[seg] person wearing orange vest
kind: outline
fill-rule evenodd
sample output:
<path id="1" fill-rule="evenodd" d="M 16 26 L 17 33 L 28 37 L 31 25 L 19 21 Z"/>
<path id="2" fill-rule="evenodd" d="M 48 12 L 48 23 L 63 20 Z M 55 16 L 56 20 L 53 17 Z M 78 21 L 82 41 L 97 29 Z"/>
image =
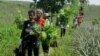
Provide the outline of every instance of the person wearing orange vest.
<path id="1" fill-rule="evenodd" d="M 38 18 L 37 17 L 36 22 L 42 27 L 44 27 L 45 21 L 46 20 L 42 17 Z"/>
<path id="2" fill-rule="evenodd" d="M 37 9 L 36 12 L 36 17 L 35 21 L 40 25 L 42 30 L 43 30 L 45 22 L 45 18 L 43 16 L 43 11 L 41 9 Z M 34 50 L 34 54 L 37 54 L 35 55 L 39 56 L 39 45 L 38 47 L 35 45 L 32 46 L 35 47 Z M 39 40 L 38 42 L 40 42 Z M 36 42 L 36 44 L 37 44 L 37 43 Z"/>

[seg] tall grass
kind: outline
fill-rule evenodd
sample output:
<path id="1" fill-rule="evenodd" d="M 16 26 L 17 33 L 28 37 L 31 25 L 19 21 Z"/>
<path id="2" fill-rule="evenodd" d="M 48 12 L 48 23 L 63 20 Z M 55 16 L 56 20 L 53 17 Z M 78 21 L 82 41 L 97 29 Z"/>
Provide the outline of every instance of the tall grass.
<path id="1" fill-rule="evenodd" d="M 66 35 L 63 37 L 58 39 L 58 47 L 56 48 L 52 48 L 54 49 L 49 51 L 53 51 L 49 53 L 51 54 L 48 56 L 72 56 L 72 34 L 71 36 L 72 30 L 70 28 L 68 31 L 67 29 Z"/>
<path id="2" fill-rule="evenodd" d="M 100 24 L 96 24 L 98 25 L 93 26 L 91 22 L 87 21 L 88 22 L 84 22 L 81 26 L 80 28 L 79 26 L 79 29 L 75 31 L 73 35 L 74 39 L 73 42 L 74 44 L 73 43 L 74 49 L 74 56 L 96 56 L 100 56 L 100 25 L 99 27 Z M 75 55 L 75 54 L 76 54 L 77 55 Z"/>
<path id="3" fill-rule="evenodd" d="M 16 27 L 15 25 L 8 25 L 0 27 L 0 56 L 14 56 L 14 54 L 15 56 L 14 51 L 18 45 L 19 35 L 20 37 L 20 32 Z"/>

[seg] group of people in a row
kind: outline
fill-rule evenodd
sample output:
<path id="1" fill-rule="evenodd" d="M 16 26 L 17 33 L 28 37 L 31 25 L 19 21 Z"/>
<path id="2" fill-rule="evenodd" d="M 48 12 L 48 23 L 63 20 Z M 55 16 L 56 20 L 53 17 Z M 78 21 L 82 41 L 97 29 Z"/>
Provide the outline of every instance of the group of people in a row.
<path id="1" fill-rule="evenodd" d="M 76 16 L 75 14 L 75 18 L 73 20 L 73 24 L 72 28 L 77 28 L 77 26 L 81 26 L 80 25 L 83 21 L 84 15 L 83 11 L 83 7 L 80 7 L 79 12 Z M 58 20 L 57 23 L 58 26 L 60 26 L 60 37 L 66 36 L 65 35 L 67 28 L 69 28 L 69 27 L 68 23 L 67 25 L 63 23 L 65 22 L 61 20 Z M 62 19 L 61 17 L 60 19 Z"/>
<path id="2" fill-rule="evenodd" d="M 21 49 L 21 53 L 20 56 L 24 56 L 29 55 L 27 56 L 32 56 L 32 50 L 34 52 L 34 56 L 39 56 L 39 51 L 40 45 L 39 34 L 38 33 L 32 34 L 32 30 L 33 32 L 32 27 L 34 23 L 34 22 L 38 24 L 41 28 L 42 30 L 44 27 L 45 22 L 46 24 L 45 20 L 46 22 L 48 15 L 47 15 L 42 11 L 44 10 L 38 9 L 36 10 L 32 10 L 28 11 L 28 13 L 29 19 L 24 22 L 22 31 L 20 39 L 20 45 L 19 49 Z M 76 16 L 73 22 L 74 22 L 74 26 L 72 27 L 76 28 L 79 24 L 80 25 L 83 19 L 83 13 L 81 12 L 82 13 L 78 13 L 80 14 Z M 61 30 L 60 34 L 62 34 L 59 36 L 63 37 L 65 35 L 66 31 L 66 29 L 70 26 L 68 25 L 64 25 L 63 22 L 59 22 L 59 23 Z M 42 43 L 42 47 L 43 49 L 44 55 L 48 55 L 49 48 L 50 47 Z"/>
<path id="3" fill-rule="evenodd" d="M 82 23 L 83 19 L 83 13 L 78 13 L 80 14 L 76 16 L 73 22 L 74 24 L 73 28 L 77 28 L 77 26 L 78 26 Z"/>
<path id="4" fill-rule="evenodd" d="M 22 49 L 20 50 L 21 54 L 20 52 L 19 56 L 24 56 L 29 55 L 27 56 L 32 56 L 32 50 L 34 52 L 34 56 L 39 56 L 39 54 L 40 42 L 38 33 L 32 34 L 32 30 L 31 27 L 33 26 L 34 22 L 38 24 L 41 28 L 42 30 L 44 27 L 44 25 L 46 20 L 46 16 L 43 11 L 44 10 L 38 9 L 36 10 L 32 10 L 28 11 L 28 13 L 29 19 L 24 22 L 22 31 L 20 39 L 20 44 L 19 49 Z M 44 53 L 48 53 L 48 46 L 42 44 L 43 49 Z"/>
<path id="5" fill-rule="evenodd" d="M 73 22 L 74 24 L 74 26 L 72 27 L 77 28 L 77 26 L 78 26 L 82 23 L 84 16 L 84 9 L 82 5 L 81 4 L 78 15 L 77 14 Z"/>

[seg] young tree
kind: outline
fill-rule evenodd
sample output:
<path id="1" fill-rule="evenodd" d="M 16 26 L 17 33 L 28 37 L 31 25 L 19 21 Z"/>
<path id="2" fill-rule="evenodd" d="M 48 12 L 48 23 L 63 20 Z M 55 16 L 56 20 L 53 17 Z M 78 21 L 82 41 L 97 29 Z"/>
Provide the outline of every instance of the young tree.
<path id="1" fill-rule="evenodd" d="M 40 1 L 32 0 L 35 1 L 37 9 L 38 8 L 40 8 L 46 11 L 46 12 L 50 12 L 54 13 L 59 11 L 59 9 L 61 9 L 65 3 L 64 4 L 65 0 L 38 0 Z"/>

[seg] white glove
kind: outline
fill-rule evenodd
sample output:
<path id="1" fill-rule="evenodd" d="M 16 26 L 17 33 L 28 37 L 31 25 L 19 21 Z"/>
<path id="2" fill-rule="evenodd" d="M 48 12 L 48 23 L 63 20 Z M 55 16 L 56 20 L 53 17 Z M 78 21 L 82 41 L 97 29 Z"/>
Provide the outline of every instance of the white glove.
<path id="1" fill-rule="evenodd" d="M 33 35 L 35 33 L 30 29 L 26 29 L 26 32 L 30 33 L 29 34 L 29 35 Z"/>
<path id="2" fill-rule="evenodd" d="M 25 29 L 25 31 L 29 33 L 31 30 L 29 29 Z"/>

